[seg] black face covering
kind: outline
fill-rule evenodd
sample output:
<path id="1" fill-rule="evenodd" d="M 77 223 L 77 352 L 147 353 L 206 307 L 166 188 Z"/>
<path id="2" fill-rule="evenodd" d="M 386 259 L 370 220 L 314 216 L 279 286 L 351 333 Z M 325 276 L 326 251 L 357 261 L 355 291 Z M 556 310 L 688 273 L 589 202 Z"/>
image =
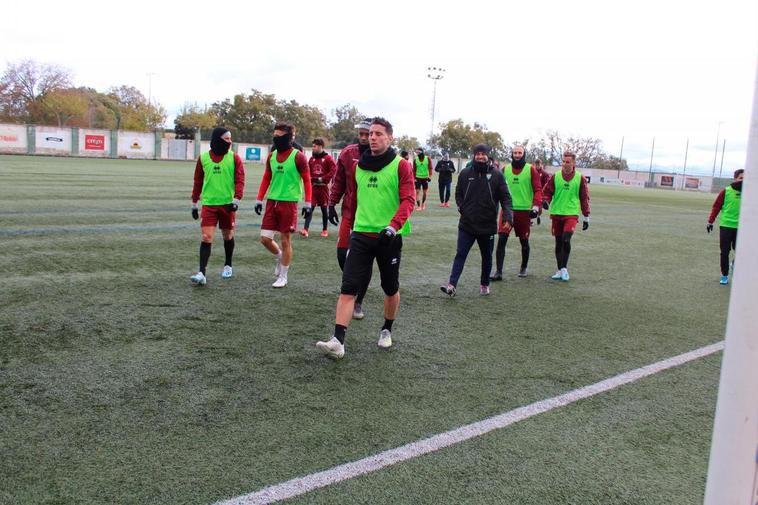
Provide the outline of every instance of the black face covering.
<path id="1" fill-rule="evenodd" d="M 419 160 L 423 161 L 425 156 L 423 152 L 419 153 L 418 152 L 417 156 Z"/>
<path id="2" fill-rule="evenodd" d="M 321 153 L 317 153 L 314 151 L 312 151 L 312 156 L 315 158 L 319 159 L 325 157 L 328 153 L 325 151 L 319 152 Z"/>
<path id="3" fill-rule="evenodd" d="M 279 136 L 273 136 L 273 142 L 275 149 L 279 152 L 283 152 L 289 150 L 292 146 L 292 139 L 293 137 L 291 133 L 287 133 L 287 134 Z"/>
<path id="4" fill-rule="evenodd" d="M 359 143 L 358 146 L 359 152 L 362 156 L 362 154 L 370 149 L 370 145 L 369 143 L 363 144 Z"/>
<path id="5" fill-rule="evenodd" d="M 513 168 L 518 169 L 522 169 L 524 168 L 526 163 L 525 158 L 523 155 L 522 158 L 517 160 L 514 158 L 512 158 L 512 162 L 511 164 Z"/>
<path id="6" fill-rule="evenodd" d="M 474 161 L 472 165 L 475 171 L 480 172 L 486 172 L 489 166 L 489 163 L 487 162 L 478 161 Z"/>
<path id="7" fill-rule="evenodd" d="M 742 190 L 742 185 L 743 181 L 736 181 L 732 183 L 731 184 L 732 188 L 737 191 L 741 192 Z"/>
<path id="8" fill-rule="evenodd" d="M 229 130 L 220 127 L 213 130 L 210 144 L 212 152 L 217 155 L 222 156 L 226 155 L 230 148 L 231 144 L 222 139 L 222 136 L 228 132 Z"/>

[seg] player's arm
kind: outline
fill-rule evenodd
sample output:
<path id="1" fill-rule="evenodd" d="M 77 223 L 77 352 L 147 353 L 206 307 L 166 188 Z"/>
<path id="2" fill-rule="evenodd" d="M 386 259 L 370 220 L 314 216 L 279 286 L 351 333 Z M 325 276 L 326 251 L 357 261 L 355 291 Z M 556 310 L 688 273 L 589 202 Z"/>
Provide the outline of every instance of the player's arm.
<path id="1" fill-rule="evenodd" d="M 324 163 L 326 171 L 322 176 L 323 183 L 328 185 L 331 181 L 335 174 L 336 170 L 336 164 L 330 154 L 325 157 Z"/>
<path id="2" fill-rule="evenodd" d="M 433 170 L 433 161 L 431 157 L 428 157 L 429 163 L 428 177 L 428 181 L 430 181 L 432 180 Z"/>
<path id="3" fill-rule="evenodd" d="M 399 200 L 400 199 L 398 210 L 389 224 L 395 231 L 400 230 L 412 213 L 415 207 L 415 188 L 413 172 L 408 161 L 401 159 L 398 169 Z"/>
<path id="4" fill-rule="evenodd" d="M 712 206 L 711 212 L 708 219 L 708 224 L 713 224 L 717 216 L 720 212 L 723 207 L 724 202 L 725 198 L 725 189 L 720 191 Z"/>
<path id="5" fill-rule="evenodd" d="M 302 152 L 298 151 L 295 158 L 296 165 L 302 179 L 305 192 L 305 198 L 304 198 L 306 207 L 310 207 L 312 200 L 312 191 L 310 171 L 307 158 Z"/>
<path id="6" fill-rule="evenodd" d="M 512 226 L 513 223 L 512 199 L 505 177 L 499 173 L 497 182 L 498 186 L 497 188 L 499 197 L 499 202 L 503 210 L 503 221 Z"/>
<path id="7" fill-rule="evenodd" d="M 240 156 L 235 153 L 234 155 L 235 165 L 234 176 L 235 186 L 234 195 L 234 199 L 238 201 L 243 198 L 245 183 L 245 171 L 244 164 Z"/>
<path id="8" fill-rule="evenodd" d="M 346 152 L 344 149 L 338 158 L 336 167 L 329 193 L 329 206 L 336 206 L 342 198 L 345 192 L 345 184 L 346 180 L 345 173 L 345 157 L 342 155 Z"/>
<path id="9" fill-rule="evenodd" d="M 272 176 L 271 166 L 270 161 L 272 154 L 270 153 L 267 158 L 263 177 L 257 194 L 256 203 L 260 203 L 264 199 L 269 188 Z"/>
<path id="10" fill-rule="evenodd" d="M 193 188 L 191 198 L 193 204 L 196 204 L 200 200 L 202 188 L 204 180 L 204 173 L 201 160 L 202 159 L 198 158 L 195 169 L 194 173 L 193 182 Z"/>
<path id="11" fill-rule="evenodd" d="M 585 218 L 588 218 L 590 214 L 590 199 L 588 185 L 587 180 L 583 175 L 580 182 L 579 194 L 582 214 Z"/>
<path id="12" fill-rule="evenodd" d="M 542 194 L 543 196 L 543 208 L 547 210 L 550 202 L 551 202 L 555 192 L 555 175 L 552 175 L 548 181 L 543 188 Z"/>

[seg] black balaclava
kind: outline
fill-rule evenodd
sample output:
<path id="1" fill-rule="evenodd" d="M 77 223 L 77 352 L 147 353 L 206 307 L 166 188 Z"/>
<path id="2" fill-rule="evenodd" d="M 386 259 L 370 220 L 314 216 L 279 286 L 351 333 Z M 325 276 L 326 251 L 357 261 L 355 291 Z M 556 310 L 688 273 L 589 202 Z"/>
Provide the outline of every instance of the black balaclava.
<path id="1" fill-rule="evenodd" d="M 362 154 L 370 149 L 370 145 L 368 142 L 365 144 L 361 144 L 359 141 L 358 146 L 359 152 L 362 156 Z"/>
<path id="2" fill-rule="evenodd" d="M 526 163 L 525 156 L 526 158 L 526 153 L 524 153 L 524 155 L 520 158 L 522 159 L 517 160 L 512 157 L 512 161 L 511 163 L 512 167 L 519 170 L 524 168 Z"/>
<path id="3" fill-rule="evenodd" d="M 732 183 L 731 184 L 732 188 L 737 191 L 741 192 L 742 190 L 742 185 L 743 181 L 739 180 L 741 181 L 736 181 Z"/>
<path id="4" fill-rule="evenodd" d="M 292 142 L 293 136 L 291 132 L 280 136 L 273 136 L 273 143 L 275 148 L 279 153 L 284 152 L 288 150 L 292 147 Z"/>
<path id="5" fill-rule="evenodd" d="M 319 153 L 314 152 L 316 151 L 312 151 L 312 156 L 315 158 L 319 159 L 324 157 L 328 154 L 326 151 L 322 151 Z"/>
<path id="6" fill-rule="evenodd" d="M 423 149 L 419 149 L 419 151 L 417 154 L 418 159 L 422 161 L 424 160 L 425 155 Z"/>
<path id="7" fill-rule="evenodd" d="M 210 143 L 211 151 L 218 156 L 222 156 L 226 155 L 232 145 L 221 138 L 226 134 L 229 130 L 222 127 L 218 127 L 213 130 Z"/>

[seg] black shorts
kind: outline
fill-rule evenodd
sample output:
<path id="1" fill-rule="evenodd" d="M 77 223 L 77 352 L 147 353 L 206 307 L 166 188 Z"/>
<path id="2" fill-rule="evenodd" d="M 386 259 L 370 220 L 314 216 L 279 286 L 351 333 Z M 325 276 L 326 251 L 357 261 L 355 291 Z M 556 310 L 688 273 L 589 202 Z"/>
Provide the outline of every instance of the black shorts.
<path id="1" fill-rule="evenodd" d="M 341 294 L 356 295 L 362 287 L 370 282 L 374 259 L 379 269 L 382 289 L 387 296 L 391 296 L 397 293 L 399 289 L 399 271 L 401 259 L 402 243 L 402 237 L 398 235 L 392 240 L 388 246 L 380 246 L 378 238 L 368 236 L 361 233 L 353 232 L 350 237 L 350 241 L 342 277 Z"/>
<path id="2" fill-rule="evenodd" d="M 429 185 L 429 181 L 427 180 L 422 180 L 416 179 L 415 182 L 415 187 L 418 191 L 418 189 L 428 190 Z"/>

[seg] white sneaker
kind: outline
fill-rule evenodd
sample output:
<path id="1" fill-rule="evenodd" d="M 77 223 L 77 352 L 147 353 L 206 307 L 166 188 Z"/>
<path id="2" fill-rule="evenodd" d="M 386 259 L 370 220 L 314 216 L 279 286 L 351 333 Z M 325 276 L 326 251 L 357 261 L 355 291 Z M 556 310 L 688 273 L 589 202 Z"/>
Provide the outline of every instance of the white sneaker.
<path id="1" fill-rule="evenodd" d="M 388 348 L 392 346 L 392 340 L 390 331 L 386 329 L 382 329 L 380 333 L 378 343 L 377 345 L 381 348 Z"/>
<path id="2" fill-rule="evenodd" d="M 288 282 L 288 278 L 280 275 L 272 285 L 273 288 L 282 288 L 286 286 Z"/>
<path id="3" fill-rule="evenodd" d="M 221 277 L 225 279 L 231 278 L 233 275 L 233 270 L 231 266 L 227 265 L 225 265 L 221 274 Z"/>
<path id="4" fill-rule="evenodd" d="M 556 271 L 556 273 L 551 276 L 551 279 L 556 280 L 561 280 L 562 276 L 562 270 L 560 269 Z"/>
<path id="5" fill-rule="evenodd" d="M 569 272 L 568 274 L 567 268 L 563 268 L 561 271 L 561 281 L 566 282 L 568 282 L 570 279 Z"/>
<path id="6" fill-rule="evenodd" d="M 196 286 L 203 286 L 207 284 L 207 280 L 205 276 L 202 272 L 197 272 L 190 277 L 191 283 Z"/>
<path id="7" fill-rule="evenodd" d="M 317 349 L 321 352 L 328 357 L 336 359 L 340 359 L 344 356 L 345 352 L 344 344 L 340 343 L 336 337 L 332 336 L 330 340 L 326 341 L 318 341 L 316 344 Z"/>

